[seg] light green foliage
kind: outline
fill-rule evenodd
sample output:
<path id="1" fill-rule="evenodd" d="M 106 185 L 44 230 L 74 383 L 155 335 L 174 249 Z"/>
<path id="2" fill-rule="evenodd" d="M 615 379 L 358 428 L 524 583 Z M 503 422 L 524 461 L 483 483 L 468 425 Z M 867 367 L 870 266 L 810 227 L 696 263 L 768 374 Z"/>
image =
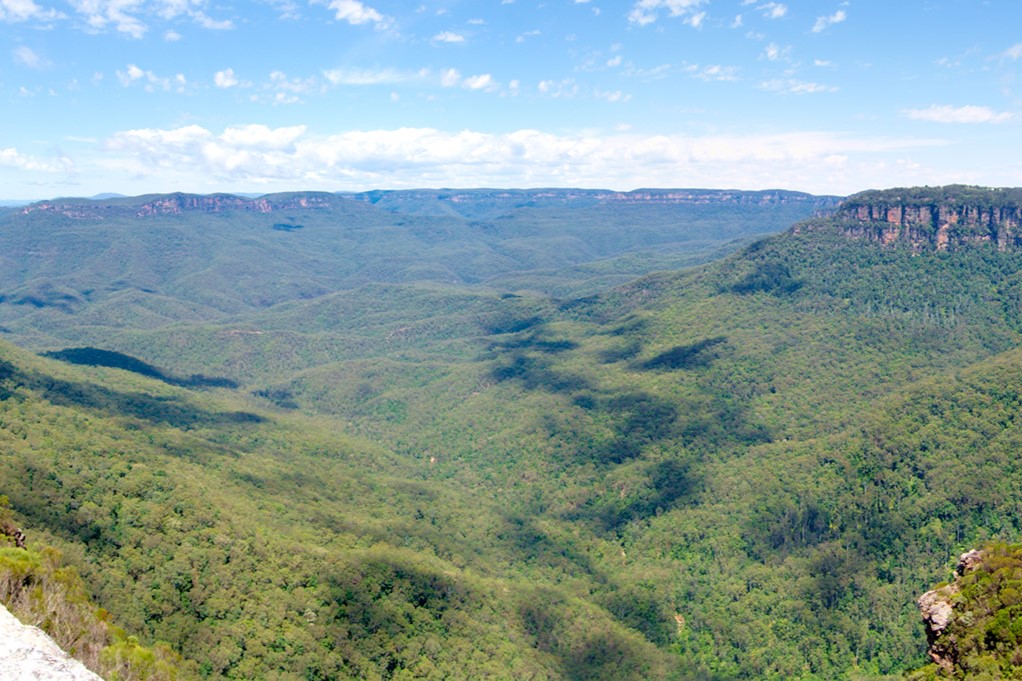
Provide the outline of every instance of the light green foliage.
<path id="1" fill-rule="evenodd" d="M 1022 392 L 1022 255 L 978 245 L 948 253 L 916 252 L 848 239 L 834 222 L 821 220 L 700 268 L 651 275 L 598 295 L 568 300 L 424 282 L 373 284 L 249 310 L 234 300 L 235 317 L 193 315 L 185 324 L 115 329 L 101 307 L 87 306 L 96 326 L 69 331 L 74 316 L 39 329 L 143 358 L 169 376 L 222 375 L 243 387 L 193 390 L 106 367 L 72 368 L 0 345 L 0 482 L 17 510 L 77 565 L 95 595 L 140 642 L 164 640 L 210 678 L 718 678 L 879 678 L 922 664 L 924 643 L 914 598 L 946 571 L 951 555 L 976 542 L 1020 534 L 1017 410 Z M 211 297 L 232 295 L 229 272 L 185 280 Z M 133 644 L 124 639 L 121 658 L 132 658 Z M 519 218 L 493 224 L 525 229 Z"/>
<path id="2" fill-rule="evenodd" d="M 184 681 L 193 677 L 179 655 L 164 645 L 147 648 L 140 645 L 135 637 L 127 637 L 124 631 L 112 625 L 105 610 L 97 609 L 89 599 L 83 582 L 74 568 L 64 565 L 60 552 L 51 547 L 43 547 L 41 552 L 19 548 L 0 548 L 0 602 L 23 622 L 41 628 L 65 650 L 110 681 Z"/>

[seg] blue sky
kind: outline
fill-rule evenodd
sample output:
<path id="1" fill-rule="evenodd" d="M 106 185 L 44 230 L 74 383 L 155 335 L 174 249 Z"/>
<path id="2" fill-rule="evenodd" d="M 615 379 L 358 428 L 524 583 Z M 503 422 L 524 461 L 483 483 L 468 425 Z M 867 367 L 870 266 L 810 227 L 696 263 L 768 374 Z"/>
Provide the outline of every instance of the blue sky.
<path id="1" fill-rule="evenodd" d="M 575 186 L 626 190 L 642 187 L 780 188 L 845 195 L 866 188 L 958 182 L 996 186 L 1022 186 L 1022 3 L 1017 0 L 500 0 L 399 2 L 388 0 L 0 0 L 0 199 L 35 199 L 106 192 L 364 190 L 374 188 Z"/>

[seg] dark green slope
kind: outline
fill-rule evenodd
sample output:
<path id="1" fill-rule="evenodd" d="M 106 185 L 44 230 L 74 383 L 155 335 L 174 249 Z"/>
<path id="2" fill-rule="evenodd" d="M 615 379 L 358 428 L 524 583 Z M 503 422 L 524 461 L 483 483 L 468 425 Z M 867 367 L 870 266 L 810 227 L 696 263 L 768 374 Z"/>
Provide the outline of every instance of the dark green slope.
<path id="1" fill-rule="evenodd" d="M 721 678 L 835 678 L 850 674 L 893 674 L 920 663 L 924 644 L 913 595 L 944 569 L 949 556 L 984 536 L 1014 537 L 1019 529 L 1012 516 L 1022 483 L 1005 457 L 992 455 L 981 438 L 963 432 L 959 402 L 977 399 L 974 427 L 986 437 L 1013 438 L 994 396 L 971 394 L 998 375 L 1005 396 L 1018 390 L 1019 298 L 1022 255 L 981 244 L 921 252 L 911 244 L 889 247 L 848 236 L 839 221 L 816 221 L 699 270 L 650 277 L 604 295 L 522 315 L 521 325 L 478 339 L 475 360 L 392 358 L 386 362 L 341 361 L 272 386 L 296 406 L 343 417 L 352 428 L 406 456 L 434 456 L 436 472 L 464 489 L 484 487 L 505 506 L 553 531 L 620 548 L 617 553 L 601 553 L 594 566 L 627 581 L 630 592 L 656 595 L 638 611 L 615 600 L 618 617 Z M 914 422 L 927 422 L 934 437 L 943 432 L 946 442 L 912 441 Z M 936 408 L 950 412 L 944 433 L 931 414 Z"/>
<path id="2" fill-rule="evenodd" d="M 684 678 L 688 664 L 658 647 L 608 607 L 621 586 L 616 576 L 595 570 L 586 555 L 600 546 L 546 533 L 541 523 L 508 513 L 484 493 L 459 488 L 434 479 L 427 459 L 398 458 L 375 446 L 336 434 L 336 422 L 259 413 L 226 392 L 201 395 L 117 369 L 75 367 L 36 358 L 3 343 L 0 347 L 0 486 L 32 538 L 58 545 L 83 574 L 97 601 L 130 630 L 167 642 L 186 657 L 185 670 L 201 677 L 305 679 L 312 678 Z"/>
<path id="3" fill-rule="evenodd" d="M 947 571 L 949 558 L 982 539 L 1017 539 L 1022 478 L 1013 458 L 1022 381 L 1022 256 L 993 218 L 961 204 L 950 209 L 961 228 L 944 230 L 939 201 L 972 193 L 944 187 L 938 194 L 855 197 L 835 219 L 815 219 L 702 268 L 654 275 L 590 298 L 553 300 L 425 284 L 368 286 L 235 314 L 223 321 L 117 332 L 111 345 L 174 377 L 202 373 L 238 379 L 243 389 L 194 392 L 104 368 L 81 371 L 6 351 L 22 386 L 4 404 L 20 429 L 10 429 L 10 497 L 27 519 L 55 533 L 86 568 L 102 602 L 125 600 L 125 618 L 174 644 L 208 670 L 241 678 L 267 668 L 301 676 L 609 678 L 875 678 L 922 665 L 925 642 L 914 603 L 917 594 Z M 75 433 L 161 475 L 131 488 L 85 444 L 53 447 Z M 169 508 L 184 498 L 182 536 L 150 515 L 121 513 L 131 493 Z M 171 542 L 201 550 L 202 559 L 176 564 Z M 99 347 L 105 323 L 96 317 L 78 336 Z M 938 207 L 936 221 L 903 216 L 922 205 Z M 59 378 L 74 388 L 53 390 L 29 374 Z"/>

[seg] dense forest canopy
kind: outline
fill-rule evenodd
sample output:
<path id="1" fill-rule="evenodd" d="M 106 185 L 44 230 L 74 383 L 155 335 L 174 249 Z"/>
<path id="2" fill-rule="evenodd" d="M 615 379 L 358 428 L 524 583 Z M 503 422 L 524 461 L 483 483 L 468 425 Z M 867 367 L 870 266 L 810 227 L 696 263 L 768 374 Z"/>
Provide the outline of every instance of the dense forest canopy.
<path id="1" fill-rule="evenodd" d="M 1022 440 L 1022 252 L 979 241 L 942 251 L 860 238 L 803 196 L 798 225 L 773 236 L 723 246 L 750 205 L 698 206 L 677 219 L 705 220 L 698 243 L 730 252 L 704 265 L 651 272 L 621 284 L 616 276 L 666 260 L 617 233 L 624 220 L 668 215 L 666 207 L 577 206 L 579 244 L 588 228 L 607 239 L 577 262 L 549 260 L 565 243 L 555 229 L 566 208 L 528 205 L 489 211 L 483 199 L 451 222 L 435 221 L 452 207 L 435 197 L 387 194 L 360 199 L 350 216 L 369 209 L 377 226 L 348 224 L 358 277 L 344 249 L 322 250 L 340 229 L 316 211 L 286 216 L 178 213 L 150 234 L 130 221 L 89 234 L 72 215 L 46 234 L 84 240 L 78 260 L 36 259 L 5 280 L 8 335 L 24 347 L 0 343 L 0 489 L 36 552 L 57 548 L 113 622 L 181 678 L 369 679 L 452 678 L 613 679 L 892 678 L 926 663 L 926 642 L 915 598 L 945 577 L 961 552 L 990 540 L 1017 541 L 1022 470 L 1014 454 Z M 116 286 L 92 289 L 89 267 L 110 260 L 113 232 L 133 238 L 128 253 L 162 258 L 159 279 L 150 260 L 121 260 Z M 1016 190 L 953 188 L 889 191 L 901 201 L 976 195 L 975 205 L 1014 200 Z M 387 249 L 410 229 L 425 246 L 417 259 Z M 28 244 L 23 222 L 0 224 L 0 241 Z M 246 278 L 256 255 L 282 267 L 258 280 Z M 521 262 L 498 279 L 466 276 L 508 260 Z M 484 252 L 467 236 L 500 233 L 477 263 L 463 256 Z M 192 256 L 209 243 L 223 247 L 204 270 Z M 282 256 L 297 253 L 318 268 L 310 274 Z M 50 302 L 37 307 L 21 301 L 30 289 Z M 599 230 L 601 210 L 622 223 Z M 670 236 L 666 220 L 642 233 Z"/>

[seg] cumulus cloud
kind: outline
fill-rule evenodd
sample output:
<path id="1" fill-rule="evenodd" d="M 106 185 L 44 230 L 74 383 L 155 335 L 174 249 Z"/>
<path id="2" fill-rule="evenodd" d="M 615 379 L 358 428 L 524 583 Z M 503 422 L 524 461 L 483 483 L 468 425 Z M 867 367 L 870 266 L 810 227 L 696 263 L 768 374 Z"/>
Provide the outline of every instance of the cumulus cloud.
<path id="1" fill-rule="evenodd" d="M 150 70 L 145 70 L 134 64 L 129 64 L 124 71 L 118 70 L 116 74 L 122 85 L 126 87 L 141 83 L 147 92 L 154 92 L 158 90 L 184 92 L 187 82 L 185 76 L 179 73 L 172 77 L 160 77 Z"/>
<path id="2" fill-rule="evenodd" d="M 70 172 L 73 168 L 73 163 L 68 157 L 61 156 L 51 161 L 46 161 L 22 154 L 15 148 L 2 148 L 0 152 L 0 166 L 10 167 L 22 170 L 49 173 Z"/>
<path id="3" fill-rule="evenodd" d="M 328 8 L 335 12 L 335 18 L 340 21 L 344 21 L 352 25 L 371 24 L 380 29 L 390 27 L 392 19 L 382 14 L 374 8 L 367 6 L 358 0 L 315 0 L 321 4 L 326 4 Z"/>
<path id="4" fill-rule="evenodd" d="M 812 33 L 819 33 L 831 26 L 835 24 L 840 23 L 846 20 L 847 16 L 844 10 L 837 10 L 834 14 L 827 16 L 821 16 L 817 18 L 812 29 Z"/>
<path id="5" fill-rule="evenodd" d="M 469 130 L 450 132 L 429 128 L 353 131 L 332 135 L 313 135 L 303 126 L 276 128 L 259 125 L 231 127 L 219 133 L 194 125 L 173 129 L 142 129 L 119 132 L 102 143 L 106 166 L 140 177 L 155 178 L 167 186 L 171 179 L 190 178 L 195 187 L 267 185 L 362 189 L 383 187 L 460 186 L 693 186 L 712 176 L 716 185 L 741 187 L 806 186 L 812 181 L 866 182 L 861 178 L 844 179 L 855 163 L 874 162 L 872 155 L 895 153 L 937 144 L 930 140 L 861 138 L 822 132 L 729 136 L 638 135 L 629 133 L 561 135 L 526 129 L 499 135 Z"/>
<path id="6" fill-rule="evenodd" d="M 445 70 L 441 73 L 440 82 L 443 87 L 456 87 L 461 81 L 461 73 L 456 69 L 450 68 Z"/>
<path id="7" fill-rule="evenodd" d="M 487 73 L 466 77 L 462 83 L 463 88 L 474 90 L 482 90 L 491 91 L 496 89 L 500 86 L 496 82 L 491 74 Z"/>
<path id="8" fill-rule="evenodd" d="M 697 29 L 705 17 L 705 12 L 699 12 L 698 8 L 709 0 L 637 0 L 628 16 L 629 21 L 641 26 L 648 25 L 655 22 L 662 11 L 666 11 L 669 16 L 679 18 Z"/>
<path id="9" fill-rule="evenodd" d="M 996 112 L 987 107 L 970 105 L 955 107 L 947 105 L 934 105 L 924 109 L 907 109 L 902 112 L 908 119 L 942 123 L 1001 123 L 1011 120 L 1014 114 L 1008 112 Z"/>
<path id="10" fill-rule="evenodd" d="M 225 145 L 236 148 L 283 151 L 293 151 L 295 142 L 305 134 L 307 127 L 303 125 L 277 128 L 273 129 L 261 124 L 250 124 L 250 125 L 228 128 L 219 138 Z"/>
<path id="11" fill-rule="evenodd" d="M 762 56 L 769 61 L 776 61 L 786 56 L 790 51 L 790 47 L 782 48 L 775 43 L 770 43 L 765 49 Z"/>
<path id="12" fill-rule="evenodd" d="M 465 36 L 451 31 L 445 31 L 435 35 L 432 39 L 433 42 L 440 43 L 465 43 Z"/>
<path id="13" fill-rule="evenodd" d="M 219 88 L 231 88 L 239 85 L 239 81 L 231 67 L 224 70 L 216 72 L 214 76 L 214 84 Z"/>

